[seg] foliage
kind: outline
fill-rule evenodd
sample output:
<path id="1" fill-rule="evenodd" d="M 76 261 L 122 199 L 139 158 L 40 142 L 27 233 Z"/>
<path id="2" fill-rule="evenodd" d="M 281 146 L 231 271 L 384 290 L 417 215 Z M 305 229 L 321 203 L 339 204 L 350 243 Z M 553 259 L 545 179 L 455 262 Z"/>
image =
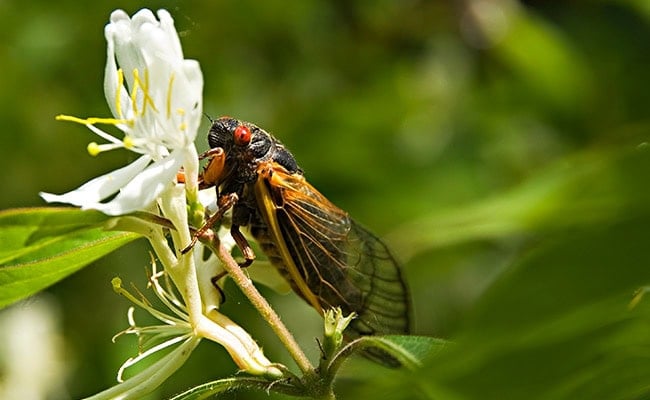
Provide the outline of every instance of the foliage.
<path id="1" fill-rule="evenodd" d="M 135 234 L 103 231 L 101 224 L 109 218 L 98 212 L 83 212 L 72 209 L 47 209 L 23 209 L 6 211 L 0 214 L 0 239 L 3 244 L 0 274 L 0 308 L 34 294 L 55 283 L 105 255 L 137 238 Z"/>
<path id="2" fill-rule="evenodd" d="M 413 297 L 415 333 L 451 341 L 427 356 L 417 371 L 378 368 L 359 358 L 343 365 L 335 388 L 340 398 L 452 398 L 642 398 L 648 396 L 650 325 L 650 302 L 642 297 L 630 308 L 635 291 L 649 283 L 647 243 L 650 234 L 648 120 L 649 93 L 650 13 L 643 0 L 561 4 L 523 4 L 512 2 L 300 2 L 238 2 L 141 4 L 173 11 L 187 56 L 200 60 L 206 81 L 204 109 L 212 116 L 225 114 L 251 121 L 274 133 L 293 151 L 312 184 L 376 233 L 385 233 L 396 254 L 403 259 Z M 116 4 L 79 6 L 67 1 L 54 8 L 41 2 L 2 5 L 0 15 L 7 46 L 0 48 L 3 63 L 0 150 L 7 174 L 1 208 L 41 206 L 38 191 L 63 192 L 88 178 L 124 164 L 124 152 L 101 156 L 101 162 L 84 156 L 71 162 L 67 154 L 80 154 L 90 139 L 83 129 L 53 121 L 58 113 L 101 115 L 105 110 L 101 79 L 105 54 L 101 29 Z M 63 338 L 74 359 L 66 386 L 74 399 L 111 385 L 122 355 L 107 340 L 125 325 L 109 287 L 110 277 L 119 274 L 125 282 L 140 280 L 145 264 L 124 266 L 129 248 L 115 252 L 96 268 L 85 269 L 47 290 L 63 308 Z M 30 286 L 31 294 L 84 266 L 46 257 L 83 239 L 92 239 L 88 251 L 98 256 L 136 237 L 41 221 L 11 234 L 21 239 L 11 243 L 5 236 L 21 213 L 10 211 L 0 215 L 1 256 L 20 246 L 45 260 L 37 267 L 50 269 L 56 260 L 69 269 L 55 276 L 42 275 Z M 222 351 L 202 344 L 182 370 L 152 398 L 167 398 L 235 371 Z M 318 318 L 295 297 L 265 292 L 303 346 L 317 356 Z M 226 311 L 253 332 L 271 359 L 290 363 L 236 288 L 226 284 Z M 16 299 L 10 268 L 2 267 L 0 295 L 3 305 Z M 62 233 L 63 241 L 49 242 L 49 235 Z M 55 211 L 40 210 L 40 219 Z"/>

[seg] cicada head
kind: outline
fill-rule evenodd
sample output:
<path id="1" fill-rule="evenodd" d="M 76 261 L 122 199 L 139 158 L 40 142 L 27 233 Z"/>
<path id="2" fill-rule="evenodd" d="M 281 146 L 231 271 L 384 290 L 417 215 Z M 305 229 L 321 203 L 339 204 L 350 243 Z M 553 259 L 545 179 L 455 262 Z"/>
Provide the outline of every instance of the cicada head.
<path id="1" fill-rule="evenodd" d="M 222 117 L 214 121 L 208 135 L 208 141 L 211 148 L 221 147 L 230 160 L 244 160 L 248 162 L 255 161 L 265 160 L 269 158 L 273 155 L 277 141 L 268 133 L 253 124 L 228 117 Z"/>
<path id="2" fill-rule="evenodd" d="M 221 117 L 213 122 L 208 135 L 208 141 L 211 148 L 221 148 L 227 152 L 234 144 L 234 139 L 233 134 L 236 128 L 241 125 L 240 121 L 229 117 Z"/>

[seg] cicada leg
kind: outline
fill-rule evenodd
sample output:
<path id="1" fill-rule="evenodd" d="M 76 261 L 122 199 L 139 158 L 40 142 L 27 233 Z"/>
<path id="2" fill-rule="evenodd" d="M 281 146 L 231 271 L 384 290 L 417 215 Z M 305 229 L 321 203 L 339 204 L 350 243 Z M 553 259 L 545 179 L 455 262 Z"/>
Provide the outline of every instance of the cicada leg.
<path id="1" fill-rule="evenodd" d="M 209 162 L 204 168 L 203 172 L 199 177 L 199 189 L 205 189 L 216 185 L 219 180 L 223 175 L 226 157 L 224 150 L 219 147 L 210 149 L 199 156 L 199 159 L 209 158 Z"/>
<path id="2" fill-rule="evenodd" d="M 255 254 L 252 248 L 245 237 L 241 232 L 238 225 L 233 224 L 230 231 L 233 238 L 238 247 L 242 253 L 244 257 L 244 261 L 238 265 L 242 268 L 247 267 L 251 265 L 255 258 Z"/>
<path id="3" fill-rule="evenodd" d="M 229 193 L 221 196 L 218 201 L 218 211 L 210 217 L 207 220 L 198 230 L 196 230 L 192 236 L 191 242 L 184 248 L 181 251 L 182 255 L 188 253 L 196 243 L 198 239 L 206 235 L 209 229 L 211 229 L 214 224 L 222 218 L 226 211 L 233 207 L 238 199 L 237 193 Z"/>

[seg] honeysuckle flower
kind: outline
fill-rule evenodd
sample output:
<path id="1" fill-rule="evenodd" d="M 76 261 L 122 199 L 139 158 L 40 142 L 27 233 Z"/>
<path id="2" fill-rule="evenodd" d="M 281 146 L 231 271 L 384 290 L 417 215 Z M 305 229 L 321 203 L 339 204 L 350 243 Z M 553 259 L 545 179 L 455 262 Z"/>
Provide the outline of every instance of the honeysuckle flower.
<path id="1" fill-rule="evenodd" d="M 196 324 L 191 323 L 184 302 L 177 296 L 173 283 L 164 272 L 157 270 L 156 262 L 152 259 L 152 269 L 149 284 L 158 299 L 167 310 L 156 309 L 142 294 L 135 296 L 122 287 L 121 279 L 115 277 L 112 282 L 115 291 L 129 300 L 138 308 L 146 311 L 161 323 L 157 325 L 137 326 L 134 315 L 135 307 L 129 308 L 128 317 L 129 327 L 116 335 L 113 340 L 122 335 L 131 334 L 138 336 L 140 353 L 135 357 L 127 359 L 120 368 L 117 375 L 119 384 L 95 395 L 90 399 L 117 399 L 136 398 L 152 391 L 182 366 L 199 343 L 204 338 L 217 342 L 224 346 L 240 369 L 253 374 L 277 377 L 281 375 L 281 371 L 265 357 L 260 349 L 247 332 L 214 308 Z M 156 362 L 132 377 L 124 380 L 124 374 L 127 369 L 157 352 L 174 346 L 178 346 Z"/>
<path id="2" fill-rule="evenodd" d="M 185 327 L 195 335 L 214 341 L 224 346 L 240 369 L 252 374 L 278 375 L 279 371 L 264 355 L 261 349 L 246 331 L 218 311 L 223 300 L 219 292 L 213 287 L 210 279 L 223 271 L 220 262 L 214 254 L 207 258 L 203 256 L 203 244 L 197 243 L 196 248 L 186 255 L 178 255 L 173 249 L 183 247 L 178 243 L 187 243 L 189 236 L 185 199 L 182 187 L 176 185 L 167 190 L 157 203 L 164 216 L 170 220 L 177 229 L 169 231 L 172 241 L 160 226 L 153 224 L 147 229 L 132 229 L 143 234 L 148 238 L 169 279 L 166 286 L 159 285 L 157 279 L 160 275 L 156 269 L 156 263 L 152 261 L 153 268 L 150 281 L 158 297 L 184 322 L 171 324 L 177 327 Z M 230 248 L 234 247 L 234 242 L 227 229 L 222 229 L 220 233 Z M 151 224 L 137 219 L 131 225 L 139 224 L 144 225 Z M 171 318 L 158 318 L 167 321 L 175 321 Z M 125 226 L 129 222 L 121 221 L 120 225 Z M 152 315 L 156 316 L 155 311 L 147 309 Z M 128 297 L 124 291 L 119 292 Z M 136 302 L 131 295 L 131 301 Z M 135 303 L 145 308 L 143 304 Z"/>
<path id="3" fill-rule="evenodd" d="M 218 274 L 221 264 L 214 255 L 207 259 L 203 259 L 203 244 L 197 244 L 198 251 L 180 252 L 192 240 L 187 210 L 204 211 L 198 191 L 198 157 L 194 143 L 202 115 L 202 93 L 203 79 L 198 63 L 184 58 L 171 16 L 164 10 L 158 11 L 157 16 L 145 8 L 131 18 L 121 10 L 114 11 L 106 28 L 107 56 L 104 80 L 105 96 L 112 114 L 111 118 L 80 118 L 60 115 L 58 119 L 82 123 L 107 142 L 103 144 L 90 143 L 87 150 L 94 155 L 113 149 L 124 148 L 140 155 L 133 163 L 87 182 L 76 190 L 60 195 L 40 193 L 46 201 L 67 203 L 117 216 L 106 222 L 106 229 L 134 231 L 147 238 L 155 253 L 150 285 L 166 311 L 158 310 L 142 295 L 135 296 L 123 289 L 119 278 L 113 281 L 114 289 L 159 320 L 160 324 L 142 327 L 135 323 L 132 307 L 129 312 L 129 328 L 122 334 L 135 334 L 140 340 L 140 354 L 126 361 L 118 373 L 119 384 L 92 397 L 97 399 L 138 397 L 156 388 L 184 363 L 201 340 L 206 339 L 219 343 L 226 349 L 240 370 L 253 374 L 277 378 L 283 375 L 281 370 L 267 359 L 258 345 L 246 331 L 220 312 L 221 295 L 211 284 L 211 278 Z M 158 351 L 171 348 L 168 354 L 136 375 L 122 381 L 125 370 Z M 101 124 L 112 125 L 122 131 L 124 138 L 120 139 L 99 128 Z M 181 167 L 186 176 L 182 185 L 175 178 Z M 162 272 L 157 271 L 157 261 L 164 267 Z"/>
<path id="4" fill-rule="evenodd" d="M 201 121 L 203 77 L 197 61 L 184 58 L 172 17 L 164 10 L 157 11 L 158 20 L 150 10 L 142 9 L 131 18 L 122 10 L 114 10 L 105 29 L 107 44 L 107 58 L 104 80 L 104 92 L 113 118 L 79 118 L 63 115 L 56 118 L 83 124 L 107 142 L 103 144 L 89 143 L 88 150 L 91 155 L 117 148 L 124 148 L 141 155 L 133 163 L 91 180 L 73 191 L 60 195 L 40 193 L 46 201 L 72 204 L 83 209 L 95 209 L 110 215 L 121 215 L 146 208 L 172 184 L 179 169 L 184 167 L 186 188 L 196 196 L 198 168 L 198 159 L 194 141 Z M 100 124 L 113 125 L 123 132 L 124 137 L 119 139 L 99 128 Z"/>

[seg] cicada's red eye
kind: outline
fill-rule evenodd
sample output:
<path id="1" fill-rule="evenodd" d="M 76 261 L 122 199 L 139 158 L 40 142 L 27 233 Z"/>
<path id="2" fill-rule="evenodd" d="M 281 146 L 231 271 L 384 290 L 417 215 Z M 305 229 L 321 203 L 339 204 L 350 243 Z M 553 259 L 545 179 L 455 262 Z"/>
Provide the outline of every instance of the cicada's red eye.
<path id="1" fill-rule="evenodd" d="M 250 128 L 244 125 L 240 125 L 236 127 L 233 135 L 235 144 L 241 146 L 245 146 L 249 144 L 251 140 L 251 133 Z"/>

